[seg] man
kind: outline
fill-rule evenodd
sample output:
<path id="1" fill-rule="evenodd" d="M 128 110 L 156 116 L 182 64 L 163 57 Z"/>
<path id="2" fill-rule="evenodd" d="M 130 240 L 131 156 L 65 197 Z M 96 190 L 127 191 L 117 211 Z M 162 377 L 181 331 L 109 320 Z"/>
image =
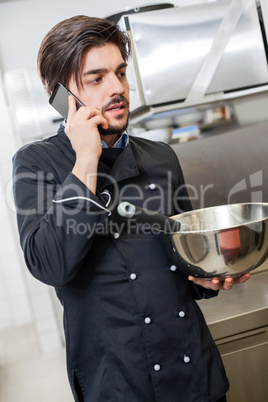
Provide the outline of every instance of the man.
<path id="1" fill-rule="evenodd" d="M 31 273 L 42 282 L 54 286 L 64 309 L 64 321 L 69 379 L 75 402 L 183 402 L 224 400 L 228 383 L 221 360 L 195 299 L 216 296 L 219 289 L 230 289 L 234 284 L 247 281 L 249 273 L 238 279 L 227 278 L 223 283 L 216 279 L 209 281 L 186 276 L 171 263 L 159 235 L 134 224 L 122 223 L 116 213 L 116 204 L 124 200 L 170 215 L 191 209 L 179 163 L 174 153 L 168 145 L 130 137 L 126 134 L 129 112 L 129 90 L 126 74 L 129 45 L 126 35 L 107 20 L 78 16 L 59 23 L 43 38 L 38 57 L 38 70 L 47 91 L 50 95 L 57 82 L 61 83 L 87 106 L 76 109 L 75 99 L 70 95 L 67 123 L 61 125 L 56 136 L 23 147 L 14 157 L 14 195 L 17 207 L 19 232 L 26 263 Z"/>

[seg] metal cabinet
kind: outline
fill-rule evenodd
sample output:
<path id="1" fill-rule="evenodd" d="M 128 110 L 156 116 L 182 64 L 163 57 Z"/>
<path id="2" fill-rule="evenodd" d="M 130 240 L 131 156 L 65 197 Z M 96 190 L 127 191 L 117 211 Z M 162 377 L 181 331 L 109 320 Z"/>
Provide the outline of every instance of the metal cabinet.
<path id="1" fill-rule="evenodd" d="M 230 389 L 227 395 L 228 402 L 236 402 L 240 401 L 247 402 L 266 402 L 268 393 L 268 326 L 257 329 L 216 342 L 222 357 L 223 361 L 230 383 Z"/>
<path id="2" fill-rule="evenodd" d="M 227 395 L 227 402 L 266 402 L 268 393 L 268 285 L 268 272 L 266 269 L 254 274 L 245 284 L 237 285 L 230 291 L 221 291 L 218 297 L 211 302 L 210 300 L 202 300 L 198 302 L 203 312 L 214 340 L 222 357 L 230 384 L 230 389 Z"/>

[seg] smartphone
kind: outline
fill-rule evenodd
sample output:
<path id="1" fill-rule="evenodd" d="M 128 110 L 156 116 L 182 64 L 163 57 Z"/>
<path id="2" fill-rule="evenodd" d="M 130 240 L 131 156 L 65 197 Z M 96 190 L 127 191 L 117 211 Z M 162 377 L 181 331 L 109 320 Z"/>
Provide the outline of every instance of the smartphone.
<path id="1" fill-rule="evenodd" d="M 57 83 L 49 99 L 49 103 L 57 110 L 64 119 L 67 119 L 68 113 L 68 96 L 71 95 L 75 98 L 76 102 L 77 110 L 80 106 L 84 106 L 84 104 L 68 90 L 60 83 Z"/>

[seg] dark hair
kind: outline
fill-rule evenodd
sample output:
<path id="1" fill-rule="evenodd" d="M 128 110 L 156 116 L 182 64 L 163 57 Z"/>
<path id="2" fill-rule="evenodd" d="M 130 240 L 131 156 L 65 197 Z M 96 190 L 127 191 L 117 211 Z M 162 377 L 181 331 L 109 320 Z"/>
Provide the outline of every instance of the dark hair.
<path id="1" fill-rule="evenodd" d="M 80 15 L 63 21 L 59 23 L 50 30 L 43 40 L 38 53 L 37 64 L 38 71 L 43 84 L 48 94 L 53 90 L 57 82 L 61 82 L 64 86 L 68 86 L 69 81 L 73 75 L 78 87 L 82 87 L 81 76 L 81 60 L 85 52 L 91 48 L 103 46 L 107 43 L 113 43 L 118 46 L 124 61 L 127 61 L 130 51 L 130 42 L 126 33 L 121 31 L 118 26 L 108 20 Z"/>

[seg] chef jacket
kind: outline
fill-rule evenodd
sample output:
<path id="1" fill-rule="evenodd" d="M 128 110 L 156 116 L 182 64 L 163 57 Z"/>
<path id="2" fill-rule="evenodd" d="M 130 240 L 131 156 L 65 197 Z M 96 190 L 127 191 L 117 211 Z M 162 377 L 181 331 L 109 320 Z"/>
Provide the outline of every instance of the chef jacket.
<path id="1" fill-rule="evenodd" d="M 202 402 L 217 401 L 228 391 L 228 380 L 218 351 L 195 299 L 214 296 L 216 292 L 206 290 L 189 282 L 186 275 L 171 260 L 158 232 L 147 226 L 137 224 L 132 219 L 122 223 L 115 212 L 119 201 L 127 201 L 167 215 L 173 215 L 191 208 L 179 162 L 173 150 L 167 144 L 131 137 L 125 150 L 119 150 L 112 165 L 100 159 L 98 170 L 97 194 L 92 194 L 71 172 L 75 162 L 75 154 L 62 125 L 56 136 L 24 146 L 13 157 L 13 175 L 14 191 L 20 240 L 27 267 L 35 278 L 54 287 L 64 310 L 64 327 L 65 331 L 68 375 L 75 402 Z"/>

